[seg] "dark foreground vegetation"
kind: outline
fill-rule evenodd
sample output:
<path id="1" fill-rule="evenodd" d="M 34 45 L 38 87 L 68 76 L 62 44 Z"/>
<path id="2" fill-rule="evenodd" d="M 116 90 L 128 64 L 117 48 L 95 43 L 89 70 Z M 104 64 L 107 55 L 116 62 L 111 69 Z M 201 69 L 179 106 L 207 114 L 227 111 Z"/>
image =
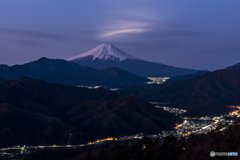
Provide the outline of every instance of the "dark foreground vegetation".
<path id="1" fill-rule="evenodd" d="M 47 160 L 54 159 L 63 160 L 67 159 L 74 160 L 176 160 L 188 160 L 229 159 L 239 159 L 239 156 L 235 157 L 210 157 L 210 151 L 221 152 L 236 152 L 240 153 L 240 127 L 238 122 L 233 125 L 228 127 L 228 129 L 224 131 L 219 130 L 225 126 L 223 125 L 219 125 L 216 130 L 212 131 L 206 135 L 205 134 L 199 135 L 190 135 L 187 139 L 183 138 L 179 140 L 173 136 L 169 136 L 165 138 L 162 144 L 158 143 L 160 142 L 158 138 L 154 140 L 146 137 L 133 143 L 125 142 L 124 144 L 106 145 L 106 144 L 98 147 L 92 148 L 95 146 L 90 147 L 90 146 L 79 149 L 68 149 L 55 151 L 51 150 L 46 150 L 33 152 L 25 156 L 24 159 L 29 160 L 38 160 L 42 159 Z"/>

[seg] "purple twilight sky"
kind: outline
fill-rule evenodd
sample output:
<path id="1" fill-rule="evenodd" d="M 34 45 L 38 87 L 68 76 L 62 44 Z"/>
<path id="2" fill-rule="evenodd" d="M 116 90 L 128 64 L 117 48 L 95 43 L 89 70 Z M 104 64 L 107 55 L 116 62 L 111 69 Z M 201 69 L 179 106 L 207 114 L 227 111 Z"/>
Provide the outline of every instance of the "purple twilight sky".
<path id="1" fill-rule="evenodd" d="M 224 68 L 230 65 L 240 62 L 240 0 L 124 0 L 73 0 L 69 1 L 63 0 L 0 0 L 0 64 L 9 64 L 7 65 L 22 64 L 43 57 L 63 59 L 82 53 L 91 49 L 102 43 L 111 43 L 126 52 L 136 57 L 147 60 L 161 63 L 178 67 L 214 70 Z"/>

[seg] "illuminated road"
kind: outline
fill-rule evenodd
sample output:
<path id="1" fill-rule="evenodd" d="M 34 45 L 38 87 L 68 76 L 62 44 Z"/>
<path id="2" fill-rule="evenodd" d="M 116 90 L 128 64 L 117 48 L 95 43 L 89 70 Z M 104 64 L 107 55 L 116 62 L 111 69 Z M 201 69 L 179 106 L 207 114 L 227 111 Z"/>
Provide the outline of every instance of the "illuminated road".
<path id="1" fill-rule="evenodd" d="M 186 123 L 187 123 L 187 120 L 185 120 L 184 123 L 181 124 L 176 126 L 175 129 L 177 129 Z"/>
<path id="2" fill-rule="evenodd" d="M 120 141 L 132 139 L 141 139 L 142 137 L 142 133 L 136 136 L 127 136 L 123 137 L 115 138 L 112 137 L 103 139 L 97 140 L 93 142 L 88 142 L 87 144 L 73 145 L 60 145 L 42 146 L 36 146 L 18 147 L 12 147 L 4 148 L 0 149 L 0 151 L 20 150 L 23 149 L 34 149 L 51 148 L 75 148 L 82 147 L 84 146 L 97 144 L 102 143 L 109 141 Z M 201 131 L 205 130 L 214 125 L 219 123 L 220 121 L 221 120 L 211 119 L 215 122 L 202 127 L 200 130 Z M 235 110 L 226 115 L 222 117 L 228 116 L 226 117 L 230 116 L 237 115 L 237 117 L 240 117 L 239 110 Z M 188 122 L 187 120 L 183 120 L 185 121 L 183 123 L 176 126 L 175 129 L 178 129 Z M 187 135 L 191 134 L 191 132 L 187 132 L 187 133 L 183 135 Z M 236 108 L 240 109 L 240 106 L 238 106 L 234 108 Z M 199 118 L 198 120 L 200 120 Z M 151 136 L 150 134 L 149 136 Z"/>
<path id="3" fill-rule="evenodd" d="M 21 148 L 28 149 L 32 149 L 30 148 L 34 149 L 35 147 L 35 149 L 48 148 L 70 148 L 79 147 L 86 146 L 86 144 L 81 144 L 83 145 L 59 145 L 45 146 L 34 146 L 28 147 L 30 146 L 25 147 L 13 148 L 4 148 L 0 149 L 0 151 L 16 150 L 23 149 Z"/>
<path id="4" fill-rule="evenodd" d="M 0 151 L 16 150 L 23 149 L 23 148 L 26 149 L 32 149 L 30 148 L 35 149 L 50 148 L 74 148 L 81 147 L 89 145 L 96 144 L 101 142 L 112 141 L 116 141 L 117 139 L 118 138 L 114 138 L 110 137 L 111 138 L 101 139 L 94 142 L 88 142 L 87 144 L 75 145 L 59 145 L 43 146 L 30 146 L 32 147 L 28 146 L 26 147 L 8 148 L 4 148 L 0 149 Z M 129 140 L 129 137 L 128 138 Z"/>

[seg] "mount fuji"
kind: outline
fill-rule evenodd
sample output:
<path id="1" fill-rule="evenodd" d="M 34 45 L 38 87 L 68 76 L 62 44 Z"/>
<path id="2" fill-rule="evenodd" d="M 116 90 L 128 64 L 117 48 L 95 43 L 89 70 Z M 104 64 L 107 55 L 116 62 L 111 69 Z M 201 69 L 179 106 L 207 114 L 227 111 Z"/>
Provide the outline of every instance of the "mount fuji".
<path id="1" fill-rule="evenodd" d="M 88 51 L 79 55 L 71 57 L 65 60 L 76 63 L 82 66 L 87 66 L 92 67 L 98 69 L 105 69 L 109 67 L 116 67 L 127 71 L 139 76 L 152 77 L 171 77 L 183 75 L 193 74 L 199 71 L 197 70 L 190 69 L 186 68 L 179 68 L 159 63 L 146 61 L 133 56 L 123 51 L 111 44 L 101 44 L 95 48 Z"/>
<path id="2" fill-rule="evenodd" d="M 128 59 L 134 59 L 139 60 L 139 59 L 119 49 L 113 45 L 111 44 L 102 44 L 91 50 L 76 56 L 71 57 L 65 60 L 70 61 L 74 61 L 82 59 L 86 57 L 91 57 L 92 59 L 92 61 L 97 60 L 107 60 L 109 59 L 115 61 L 122 61 Z"/>

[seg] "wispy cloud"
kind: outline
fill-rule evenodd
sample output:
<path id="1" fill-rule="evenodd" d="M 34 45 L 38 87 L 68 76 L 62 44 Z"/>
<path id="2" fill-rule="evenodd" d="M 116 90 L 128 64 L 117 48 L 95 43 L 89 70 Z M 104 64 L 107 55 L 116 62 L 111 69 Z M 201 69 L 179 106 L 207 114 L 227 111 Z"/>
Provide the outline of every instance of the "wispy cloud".
<path id="1" fill-rule="evenodd" d="M 120 30 L 108 33 L 102 35 L 101 37 L 111 36 L 112 35 L 124 33 L 131 33 L 142 32 L 145 30 L 141 29 L 128 29 L 124 30 Z"/>
<path id="2" fill-rule="evenodd" d="M 5 40 L 9 43 L 13 43 L 19 45 L 21 45 L 29 47 L 41 47 L 45 46 L 44 43 L 43 43 L 39 41 L 30 40 L 18 39 L 12 39 L 8 40 Z"/>
<path id="3" fill-rule="evenodd" d="M 37 39 L 50 40 L 62 40 L 66 39 L 66 37 L 61 35 L 50 33 L 40 31 L 28 30 L 12 29 L 4 28 L 0 28 L 0 32 L 2 32 L 15 36 L 19 36 L 24 37 Z"/>

